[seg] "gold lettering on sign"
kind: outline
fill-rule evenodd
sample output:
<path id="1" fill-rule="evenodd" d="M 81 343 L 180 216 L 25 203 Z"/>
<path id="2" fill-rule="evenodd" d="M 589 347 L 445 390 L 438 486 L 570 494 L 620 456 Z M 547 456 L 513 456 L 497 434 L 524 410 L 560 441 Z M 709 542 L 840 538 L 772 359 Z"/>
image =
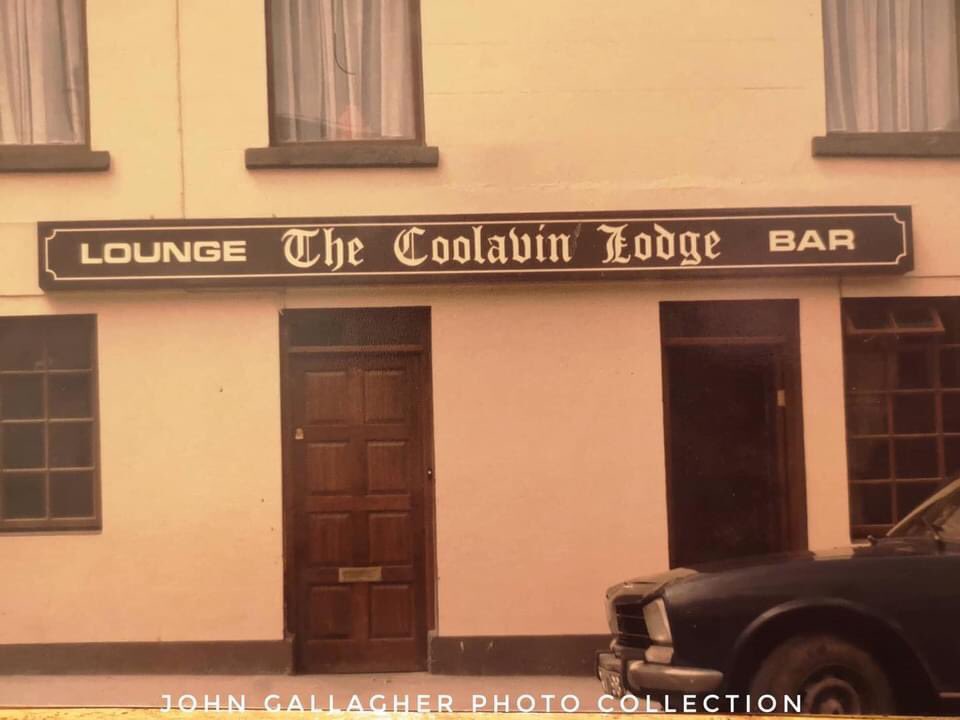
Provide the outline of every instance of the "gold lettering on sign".
<path id="1" fill-rule="evenodd" d="M 534 234 L 519 231 L 516 226 L 510 227 L 505 234 L 486 234 L 484 226 L 479 224 L 470 227 L 470 234 L 461 234 L 451 238 L 441 235 L 425 238 L 426 232 L 423 228 L 415 226 L 402 229 L 396 236 L 393 243 L 393 253 L 397 260 L 406 267 L 417 267 L 427 263 L 434 266 L 442 266 L 452 261 L 461 266 L 495 264 L 504 265 L 510 263 L 523 264 L 533 261 L 540 264 L 569 264 L 573 258 L 570 234 L 547 232 L 545 224 L 539 224 Z"/>
<path id="2" fill-rule="evenodd" d="M 316 264 L 320 258 L 319 253 L 310 257 L 310 239 L 319 234 L 319 229 L 311 230 L 293 228 L 286 231 L 282 237 L 285 258 L 287 262 L 296 267 L 306 269 Z"/>
<path id="3" fill-rule="evenodd" d="M 770 230 L 768 234 L 770 252 L 801 252 L 813 250 L 819 252 L 831 252 L 841 250 L 856 251 L 856 235 L 853 229 L 845 228 L 833 228 L 826 231 L 826 237 L 822 232 L 815 229 L 808 229 L 803 232 L 798 240 L 798 233 L 790 229 L 780 229 Z"/>
<path id="4" fill-rule="evenodd" d="M 606 236 L 604 264 L 616 264 L 627 265 L 638 259 L 642 264 L 654 257 L 666 261 L 673 260 L 679 252 L 681 266 L 696 266 L 701 264 L 704 259 L 715 260 L 720 256 L 719 246 L 721 239 L 719 234 L 712 230 L 702 235 L 696 232 L 688 231 L 677 234 L 668 230 L 659 224 L 653 223 L 654 236 L 645 232 L 639 232 L 633 237 L 632 247 L 624 233 L 629 225 L 625 223 L 620 225 L 600 224 L 597 229 Z"/>
<path id="5" fill-rule="evenodd" d="M 360 255 L 364 247 L 359 238 L 355 237 L 346 242 L 335 234 L 335 227 L 323 227 L 323 252 L 314 252 L 310 241 L 320 233 L 320 229 L 308 230 L 293 228 L 287 230 L 281 238 L 284 248 L 284 256 L 288 263 L 297 268 L 306 269 L 313 267 L 323 258 L 324 264 L 332 272 L 337 272 L 347 264 L 356 267 L 364 262 Z"/>

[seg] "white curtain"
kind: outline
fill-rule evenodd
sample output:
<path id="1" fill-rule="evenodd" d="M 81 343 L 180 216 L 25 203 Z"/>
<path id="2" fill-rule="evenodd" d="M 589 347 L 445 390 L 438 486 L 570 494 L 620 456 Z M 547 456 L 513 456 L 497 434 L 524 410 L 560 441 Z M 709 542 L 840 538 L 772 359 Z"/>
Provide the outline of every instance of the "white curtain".
<path id="1" fill-rule="evenodd" d="M 415 136 L 414 84 L 411 17 L 413 8 L 410 0 L 271 0 L 271 28 L 274 137 L 277 142 L 291 142 L 383 138 L 411 138 Z"/>
<path id="2" fill-rule="evenodd" d="M 82 0 L 0 0 L 0 144 L 83 143 L 86 138 L 84 125 L 86 92 L 81 32 Z"/>
<path id="3" fill-rule="evenodd" d="M 960 129 L 960 81 L 958 77 L 956 0 L 823 0 L 828 130 L 859 132 L 935 131 Z"/>

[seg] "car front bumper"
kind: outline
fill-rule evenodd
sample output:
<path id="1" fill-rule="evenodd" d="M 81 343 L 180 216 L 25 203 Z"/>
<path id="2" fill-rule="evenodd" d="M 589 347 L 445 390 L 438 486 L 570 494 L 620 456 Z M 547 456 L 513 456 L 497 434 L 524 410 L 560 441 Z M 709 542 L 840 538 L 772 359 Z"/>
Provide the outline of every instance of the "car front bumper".
<path id="1" fill-rule="evenodd" d="M 596 673 L 602 684 L 605 692 L 617 697 L 627 693 L 637 693 L 652 692 L 660 694 L 699 694 L 713 692 L 721 687 L 723 677 L 720 671 L 710 669 L 694 668 L 652 663 L 639 659 L 626 660 L 612 653 L 598 653 L 596 659 Z"/>

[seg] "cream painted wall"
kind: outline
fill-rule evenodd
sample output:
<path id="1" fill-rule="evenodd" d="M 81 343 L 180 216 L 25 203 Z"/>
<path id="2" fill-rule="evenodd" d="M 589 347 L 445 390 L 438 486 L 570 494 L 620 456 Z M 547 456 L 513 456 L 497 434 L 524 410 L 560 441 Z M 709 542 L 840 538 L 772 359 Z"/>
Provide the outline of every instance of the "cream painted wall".
<path id="1" fill-rule="evenodd" d="M 100 441 L 103 529 L 96 533 L 6 534 L 0 537 L 0 552 L 7 591 L 0 595 L 0 643 L 245 639 L 282 638 L 282 575 L 279 393 L 278 322 L 277 298 L 266 295 L 207 296 L 202 294 L 130 295 L 48 298 L 38 296 L 0 299 L 0 315 L 96 313 L 98 326 Z"/>
<path id="2" fill-rule="evenodd" d="M 587 633 L 605 632 L 602 590 L 627 576 L 658 571 L 667 564 L 666 519 L 659 354 L 647 351 L 659 343 L 657 298 L 628 286 L 537 284 L 378 290 L 344 289 L 331 292 L 297 290 L 289 292 L 286 307 L 333 307 L 425 305 L 431 307 L 434 426 L 437 493 L 438 629 L 443 635 Z M 636 556 L 628 560 L 606 551 L 610 544 L 636 548 Z M 570 341 L 571 328 L 577 328 L 577 342 Z"/>
<path id="3" fill-rule="evenodd" d="M 178 129 L 176 1 L 172 0 L 89 0 L 87 16 L 88 58 L 90 81 L 91 144 L 94 149 L 111 151 L 111 170 L 106 173 L 49 173 L 0 174 L 0 223 L 34 222 L 49 219 L 94 219 L 140 217 L 175 217 L 181 213 L 180 147 Z M 0 244 L 7 239 L 0 233 Z"/>
<path id="4" fill-rule="evenodd" d="M 188 217 L 277 216 L 643 208 L 744 207 L 771 205 L 906 204 L 914 205 L 918 275 L 960 274 L 960 246 L 945 229 L 960 224 L 960 180 L 953 160 L 827 159 L 811 157 L 809 140 L 825 130 L 820 0 L 602 0 L 422 0 L 425 108 L 428 142 L 440 146 L 440 168 L 247 172 L 241 150 L 268 144 L 265 48 L 262 0 L 180 0 L 186 207 Z M 230 17 L 230 34 L 219 31 L 224 17 Z"/>
<path id="5" fill-rule="evenodd" d="M 663 568 L 667 559 L 658 301 L 676 299 L 800 298 L 809 539 L 813 548 L 841 544 L 848 538 L 839 310 L 842 295 L 959 294 L 960 179 L 951 160 L 817 159 L 810 155 L 810 138 L 825 130 L 819 0 L 422 0 L 427 141 L 440 147 L 439 169 L 246 171 L 242 150 L 268 144 L 263 0 L 88 0 L 92 146 L 111 151 L 113 168 L 104 174 L 0 174 L 0 315 L 91 311 L 99 317 L 104 525 L 102 533 L 0 536 L 0 562 L 13 592 L 0 596 L 0 642 L 247 639 L 283 636 L 277 318 L 281 307 L 428 305 L 432 308 L 438 528 L 439 631 L 446 635 L 604 632 L 601 590 L 618 579 Z M 248 292 L 41 294 L 36 285 L 35 222 L 54 219 L 299 216 L 856 204 L 912 204 L 918 268 L 908 279 L 530 284 Z M 608 548 L 633 548 L 627 561 Z"/>

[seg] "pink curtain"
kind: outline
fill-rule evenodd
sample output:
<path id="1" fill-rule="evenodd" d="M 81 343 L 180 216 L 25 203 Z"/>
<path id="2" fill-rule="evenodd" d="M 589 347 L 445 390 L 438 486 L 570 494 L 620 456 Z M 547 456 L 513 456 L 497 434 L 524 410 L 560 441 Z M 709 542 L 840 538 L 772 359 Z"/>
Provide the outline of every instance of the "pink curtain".
<path id="1" fill-rule="evenodd" d="M 275 140 L 279 142 L 300 142 L 358 139 L 410 138 L 415 136 L 414 82 L 412 36 L 412 3 L 408 0 L 271 0 L 273 112 Z"/>

